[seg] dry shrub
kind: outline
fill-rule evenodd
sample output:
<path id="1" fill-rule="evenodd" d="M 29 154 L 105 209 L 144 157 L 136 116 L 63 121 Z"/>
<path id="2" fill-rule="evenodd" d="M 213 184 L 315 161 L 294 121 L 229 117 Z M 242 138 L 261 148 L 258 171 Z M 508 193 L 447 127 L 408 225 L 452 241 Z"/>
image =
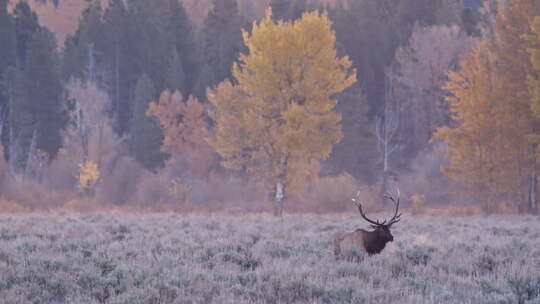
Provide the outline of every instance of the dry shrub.
<path id="1" fill-rule="evenodd" d="M 247 201 L 251 202 L 261 199 L 260 194 L 263 193 L 257 185 L 253 185 L 239 178 L 234 178 L 224 174 L 213 171 L 205 178 L 200 178 L 198 174 L 191 174 L 190 168 L 182 158 L 176 153 L 173 154 L 162 169 L 155 173 L 146 171 L 142 173 L 136 188 L 134 202 L 139 206 L 174 206 L 175 210 L 179 208 L 183 210 L 192 209 L 205 209 L 204 205 L 214 210 L 227 208 L 232 205 Z"/>
<path id="2" fill-rule="evenodd" d="M 351 210 L 351 200 L 360 189 L 361 198 L 367 201 L 371 201 L 372 191 L 366 186 L 359 188 L 354 177 L 346 173 L 336 176 L 330 176 L 319 178 L 311 187 L 311 189 L 298 199 L 290 201 L 286 207 L 288 212 L 313 212 L 317 213 L 338 212 L 346 212 Z"/>
<path id="3" fill-rule="evenodd" d="M 516 204 L 516 202 L 508 201 L 503 201 L 495 205 L 494 210 L 495 208 L 495 213 L 504 214 L 519 214 L 521 213 L 519 204 Z"/>
<path id="4" fill-rule="evenodd" d="M 166 204 L 176 204 L 184 201 L 187 194 L 191 188 L 189 177 L 185 176 L 186 171 L 182 161 L 178 157 L 172 156 L 165 162 L 165 167 L 154 173 L 147 170 L 142 170 L 136 184 L 134 191 L 133 203 L 139 206 L 148 206 Z M 179 192 L 183 189 L 182 193 Z"/>
<path id="5" fill-rule="evenodd" d="M 441 167 L 445 166 L 447 162 L 443 153 L 445 147 L 438 145 L 434 146 L 420 153 L 417 158 L 411 162 L 411 173 L 406 175 L 401 175 L 399 179 L 399 185 L 402 197 L 410 197 L 410 195 L 424 195 L 424 201 L 432 205 L 437 204 L 446 205 L 455 203 L 456 200 L 462 200 L 459 196 L 455 195 L 455 191 L 452 191 L 452 181 L 441 172 Z"/>
<path id="6" fill-rule="evenodd" d="M 265 200 L 266 196 L 267 196 L 263 186 L 259 184 L 249 182 L 241 178 L 230 177 L 214 173 L 209 177 L 207 181 L 196 183 L 194 184 L 193 189 L 188 197 L 188 201 L 196 203 L 210 202 L 214 206 L 226 204 L 236 205 L 241 204 L 244 202 L 251 204 L 256 201 Z"/>
<path id="7" fill-rule="evenodd" d="M 169 194 L 169 189 L 171 180 L 161 171 L 156 173 L 145 171 L 140 178 L 135 191 L 134 203 L 138 205 L 152 205 L 169 203 L 171 202 L 171 198 Z"/>
<path id="8" fill-rule="evenodd" d="M 415 194 L 410 197 L 410 202 L 411 206 L 410 210 L 412 215 L 420 215 L 424 213 L 424 208 L 425 196 L 423 195 Z"/>
<path id="9" fill-rule="evenodd" d="M 414 196 L 423 197 L 423 203 L 428 202 L 431 204 L 440 204 L 445 205 L 455 202 L 456 196 L 451 191 L 450 183 L 444 176 L 418 176 L 414 175 L 401 176 L 400 179 L 399 185 L 402 197 L 410 197 L 409 203 L 413 203 L 412 198 Z"/>
<path id="10" fill-rule="evenodd" d="M 0 191 L 2 195 L 0 210 L 9 211 L 15 211 L 23 209 L 28 210 L 45 210 L 60 207 L 76 195 L 76 191 L 71 191 L 65 188 L 59 188 L 51 189 L 46 180 L 30 179 L 25 180 L 20 176 L 16 175 L 7 163 L 4 156 L 2 147 L 0 149 Z M 48 168 L 44 168 L 44 172 L 48 173 Z"/>
<path id="11" fill-rule="evenodd" d="M 424 210 L 423 215 L 432 216 L 450 217 L 463 216 L 473 216 L 478 215 L 483 213 L 479 205 L 470 204 L 472 205 L 447 206 L 441 207 L 440 206 L 436 207 L 425 207 Z"/>
<path id="12" fill-rule="evenodd" d="M 103 211 L 105 208 L 105 206 L 101 204 L 97 201 L 94 199 L 84 198 L 80 198 L 78 199 L 74 199 L 67 202 L 65 206 L 69 210 L 83 213 L 94 212 Z"/>
<path id="13" fill-rule="evenodd" d="M 166 208 L 170 210 L 186 212 L 196 211 L 207 212 L 214 212 L 226 210 L 248 210 L 257 211 L 261 210 L 261 205 L 253 203 L 262 201 L 264 192 L 259 185 L 253 184 L 245 181 L 240 178 L 234 178 L 213 172 L 207 179 L 201 180 L 186 173 L 181 161 L 173 159 L 168 161 L 166 167 L 156 173 L 146 172 L 142 175 L 137 185 L 135 196 L 136 205 L 149 207 L 160 210 Z"/>
<path id="14" fill-rule="evenodd" d="M 109 164 L 105 165 L 102 171 L 102 178 L 97 187 L 96 192 L 96 200 L 101 204 L 112 204 L 121 205 L 133 203 L 136 197 L 136 192 L 138 192 L 138 185 L 142 175 L 147 171 L 130 157 L 122 156 L 110 161 Z"/>
<path id="15" fill-rule="evenodd" d="M 45 179 L 43 179 L 43 183 L 49 187 L 49 188 L 58 190 L 61 189 L 76 189 L 78 168 L 77 164 L 73 161 L 69 159 L 64 149 L 61 149 L 58 153 L 55 159 L 51 162 L 46 170 Z"/>
<path id="16" fill-rule="evenodd" d="M 14 201 L 6 199 L 2 197 L 0 197 L 0 213 L 9 213 L 20 212 L 25 211 L 25 210 L 24 206 Z"/>
<path id="17" fill-rule="evenodd" d="M 169 197 L 170 196 L 176 200 L 181 202 L 185 202 L 187 196 L 192 187 L 192 185 L 184 183 L 181 178 L 177 177 L 171 181 L 168 190 Z"/>
<path id="18" fill-rule="evenodd" d="M 14 201 L 21 205 L 28 210 L 47 210 L 60 207 L 77 195 L 75 191 L 65 190 L 57 190 L 51 189 L 42 183 L 30 180 L 24 180 L 14 179 L 3 187 L 3 192 L 6 199 Z"/>

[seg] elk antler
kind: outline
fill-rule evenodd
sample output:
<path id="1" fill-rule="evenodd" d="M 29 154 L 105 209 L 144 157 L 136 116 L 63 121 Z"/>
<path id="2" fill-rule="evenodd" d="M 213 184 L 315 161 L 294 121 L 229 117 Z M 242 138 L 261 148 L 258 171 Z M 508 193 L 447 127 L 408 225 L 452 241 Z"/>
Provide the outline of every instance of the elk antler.
<path id="1" fill-rule="evenodd" d="M 402 213 L 400 213 L 398 214 L 400 199 L 400 192 L 398 187 L 397 192 L 397 201 L 395 200 L 393 196 L 389 194 L 385 195 L 384 199 L 385 198 L 391 200 L 396 206 L 394 215 L 393 216 L 390 220 L 387 226 L 391 226 L 391 225 L 400 221 Z"/>
<path id="2" fill-rule="evenodd" d="M 358 202 L 357 201 L 359 198 L 360 191 L 358 191 L 355 198 L 352 199 L 354 205 L 358 207 L 359 212 L 364 219 L 370 223 L 376 226 L 380 226 L 385 225 L 386 220 L 381 223 L 377 220 L 378 221 L 374 221 L 368 218 L 367 217 L 364 213 L 362 207 L 362 205 Z"/>
<path id="3" fill-rule="evenodd" d="M 389 221 L 385 220 L 381 222 L 379 222 L 379 220 L 374 221 L 368 218 L 367 217 L 363 211 L 362 206 L 359 202 L 358 203 L 360 191 L 357 192 L 356 197 L 352 199 L 353 203 L 353 204 L 357 206 L 360 213 L 363 218 L 370 223 L 375 226 L 390 226 L 400 221 L 401 219 L 401 213 L 398 214 L 400 198 L 400 192 L 398 188 L 397 190 L 397 202 L 392 195 L 388 194 L 384 196 L 385 199 L 389 199 L 390 200 L 396 205 L 395 212 L 393 216 Z"/>

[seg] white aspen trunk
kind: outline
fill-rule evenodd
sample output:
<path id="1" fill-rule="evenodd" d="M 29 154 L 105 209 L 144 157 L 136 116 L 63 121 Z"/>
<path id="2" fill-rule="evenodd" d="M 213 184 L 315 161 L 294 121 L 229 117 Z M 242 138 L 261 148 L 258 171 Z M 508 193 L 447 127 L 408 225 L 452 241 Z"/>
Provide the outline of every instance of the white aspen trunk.
<path id="1" fill-rule="evenodd" d="M 528 207 L 528 212 L 531 213 L 536 213 L 537 211 L 536 200 L 537 202 L 537 174 L 535 170 L 532 171 L 529 181 L 529 186 Z"/>
<path id="2" fill-rule="evenodd" d="M 276 186 L 275 199 L 275 206 L 274 215 L 282 218 L 284 206 L 284 202 L 286 195 L 286 183 L 287 175 L 288 157 L 287 155 L 283 155 L 280 162 L 281 171 L 277 178 Z"/>
<path id="3" fill-rule="evenodd" d="M 10 138 L 9 142 L 9 165 L 11 173 L 14 177 L 16 174 L 16 169 L 18 153 L 18 148 L 16 140 L 14 135 L 13 134 L 13 129 L 14 128 L 10 127 L 9 134 Z"/>
<path id="4" fill-rule="evenodd" d="M 116 85 L 115 96 L 116 94 L 114 117 L 113 116 L 115 125 L 116 123 L 116 127 L 120 127 L 120 121 L 119 123 L 120 117 L 120 71 L 119 64 L 120 66 L 119 59 L 120 56 L 119 51 L 119 46 L 120 45 L 116 44 L 115 54 L 116 60 L 115 74 Z"/>
<path id="5" fill-rule="evenodd" d="M 393 96 L 392 71 L 388 69 L 385 72 L 387 77 L 387 81 L 385 85 L 385 101 L 384 112 L 376 118 L 376 135 L 378 142 L 378 146 L 383 162 L 383 178 L 379 194 L 382 201 L 384 201 L 383 197 L 388 191 L 388 180 L 390 172 L 390 156 L 396 152 L 400 147 L 399 136 L 400 118 L 398 106 L 395 103 Z"/>
<path id="6" fill-rule="evenodd" d="M 285 195 L 285 188 L 284 184 L 280 181 L 279 180 L 276 184 L 275 200 L 275 204 L 274 215 L 278 217 L 281 217 L 283 213 L 283 202 Z"/>
<path id="7" fill-rule="evenodd" d="M 5 111 L 5 107 L 1 107 L 3 108 L 0 108 L 0 140 L 2 137 L 3 133 L 3 129 L 6 119 Z"/>
<path id="8" fill-rule="evenodd" d="M 383 167 L 383 171 L 385 174 L 388 170 L 388 159 L 389 155 L 388 150 L 388 143 L 389 142 L 385 141 L 384 146 L 384 158 Z"/>
<path id="9" fill-rule="evenodd" d="M 530 173 L 529 180 L 529 185 L 527 201 L 527 212 L 535 214 L 538 213 L 537 198 L 538 177 L 537 174 L 537 164 L 536 153 L 537 145 L 533 145 L 530 151 L 532 155 L 533 161 L 532 169 Z"/>
<path id="10" fill-rule="evenodd" d="M 35 129 L 33 133 L 31 144 L 29 148 L 28 154 L 27 156 L 24 174 L 24 179 L 28 179 L 30 177 L 32 164 L 33 156 L 34 156 L 37 145 L 37 129 Z"/>

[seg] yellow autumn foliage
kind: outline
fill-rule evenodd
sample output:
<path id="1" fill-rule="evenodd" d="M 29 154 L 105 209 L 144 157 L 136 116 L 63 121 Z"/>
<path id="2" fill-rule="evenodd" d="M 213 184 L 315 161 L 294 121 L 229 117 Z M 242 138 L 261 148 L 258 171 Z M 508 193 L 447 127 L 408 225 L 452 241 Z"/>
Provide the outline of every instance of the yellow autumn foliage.
<path id="1" fill-rule="evenodd" d="M 248 52 L 240 56 L 239 61 L 233 68 L 234 84 L 226 80 L 213 89 L 208 90 L 208 97 L 213 106 L 210 115 L 215 122 L 214 133 L 208 141 L 223 158 L 222 164 L 228 168 L 245 171 L 252 177 L 265 182 L 271 187 L 280 181 L 289 189 L 307 189 L 298 182 L 318 175 L 319 161 L 328 158 L 334 145 L 342 139 L 341 116 L 333 111 L 337 101 L 334 96 L 356 82 L 356 74 L 348 57 L 338 57 L 335 47 L 335 36 L 326 13 L 313 12 L 304 14 L 301 19 L 292 22 L 274 21 L 269 9 L 265 18 L 254 24 L 251 33 L 244 31 L 243 36 Z"/>
<path id="2" fill-rule="evenodd" d="M 418 194 L 414 194 L 410 196 L 411 214 L 414 215 L 419 215 L 423 213 L 424 212 L 424 208 L 425 196 L 423 195 Z"/>
<path id="3" fill-rule="evenodd" d="M 530 55 L 530 59 L 533 69 L 529 75 L 528 74 L 529 88 L 530 92 L 532 101 L 531 108 L 534 114 L 538 118 L 540 118 L 540 16 L 537 16 L 531 23 L 531 28 L 532 34 L 524 36 L 527 42 L 527 49 Z M 540 141 L 535 141 L 539 143 Z"/>
<path id="4" fill-rule="evenodd" d="M 100 180 L 101 174 L 98 166 L 95 162 L 91 161 L 86 161 L 79 165 L 78 187 L 85 192 L 92 191 Z"/>
<path id="5" fill-rule="evenodd" d="M 499 17 L 495 26 L 493 39 L 483 41 L 461 60 L 459 72 L 449 72 L 449 80 L 444 89 L 450 93 L 446 100 L 451 104 L 455 123 L 453 127 L 440 128 L 433 137 L 437 140 L 443 140 L 448 145 L 447 156 L 450 164 L 444 168 L 444 172 L 481 202 L 485 211 L 493 211 L 499 201 L 509 201 L 518 206 L 523 211 L 527 211 L 531 199 L 530 190 L 530 181 L 535 171 L 535 159 L 531 140 L 538 127 L 538 120 L 532 115 L 528 76 L 531 72 L 532 68 L 525 38 L 531 31 L 529 20 L 540 13 L 536 0 L 515 0 L 499 9 Z"/>

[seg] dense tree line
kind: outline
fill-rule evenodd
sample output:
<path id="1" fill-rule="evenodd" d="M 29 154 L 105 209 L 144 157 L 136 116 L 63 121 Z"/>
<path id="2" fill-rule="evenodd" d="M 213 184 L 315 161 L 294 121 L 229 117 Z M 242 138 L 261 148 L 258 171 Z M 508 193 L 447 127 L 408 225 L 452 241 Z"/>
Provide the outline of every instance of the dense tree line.
<path id="1" fill-rule="evenodd" d="M 47 28 L 40 26 L 37 16 L 25 2 L 21 2 L 16 6 L 11 14 L 7 13 L 7 0 L 2 0 L 0 4 L 0 22 L 2 26 L 2 63 L 0 67 L 0 72 L 3 76 L 2 87 L 0 94 L 0 105 L 2 109 L 2 142 L 7 149 L 6 153 L 12 164 L 22 170 L 26 169 L 30 155 L 39 149 L 53 158 L 62 144 L 60 133 L 67 119 L 66 114 L 62 106 L 64 88 L 61 79 L 61 72 L 59 68 L 61 60 L 54 36 Z"/>
<path id="2" fill-rule="evenodd" d="M 68 102 L 73 81 L 94 85 L 93 89 L 105 93 L 108 101 L 103 110 L 126 153 L 151 172 L 156 172 L 181 155 L 190 164 L 206 162 L 217 163 L 201 136 L 209 136 L 216 124 L 216 116 L 209 115 L 221 91 L 224 96 L 242 82 L 232 75 L 241 63 L 240 55 L 253 52 L 244 42 L 252 33 L 254 8 L 250 1 L 213 0 L 204 21 L 196 25 L 181 2 L 177 0 L 110 0 L 105 7 L 97 1 L 90 1 L 74 34 L 69 36 L 62 47 L 57 44 L 53 33 L 40 24 L 38 17 L 26 2 L 19 2 L 12 10 L 8 10 L 8 0 L 0 0 L 0 74 L 2 78 L 0 89 L 0 134 L 6 157 L 15 171 L 28 172 L 29 162 L 41 150 L 51 162 L 65 143 L 65 133 L 70 127 L 73 103 Z M 343 92 L 335 91 L 338 102 L 335 109 L 341 117 L 342 138 L 317 165 L 322 175 L 334 175 L 347 172 L 366 185 L 381 182 L 383 192 L 397 175 L 412 173 L 415 158 L 435 150 L 436 143 L 431 139 L 438 129 L 456 127 L 458 122 L 452 114 L 451 90 L 445 87 L 448 72 L 459 69 L 459 60 L 481 39 L 492 35 L 499 18 L 493 1 L 413 0 L 352 0 L 336 1 L 331 5 L 305 0 L 270 0 L 271 17 L 275 22 L 293 23 L 312 11 L 326 12 L 336 39 L 337 56 L 350 58 L 357 82 Z M 204 150 L 201 154 L 173 143 L 175 135 L 181 141 Z M 198 178 L 204 178 L 209 169 L 190 168 Z M 231 89 L 214 89 L 225 80 L 230 82 Z M 201 130 L 191 133 L 192 126 L 200 126 Z M 174 112 L 163 106 L 170 102 Z"/>

